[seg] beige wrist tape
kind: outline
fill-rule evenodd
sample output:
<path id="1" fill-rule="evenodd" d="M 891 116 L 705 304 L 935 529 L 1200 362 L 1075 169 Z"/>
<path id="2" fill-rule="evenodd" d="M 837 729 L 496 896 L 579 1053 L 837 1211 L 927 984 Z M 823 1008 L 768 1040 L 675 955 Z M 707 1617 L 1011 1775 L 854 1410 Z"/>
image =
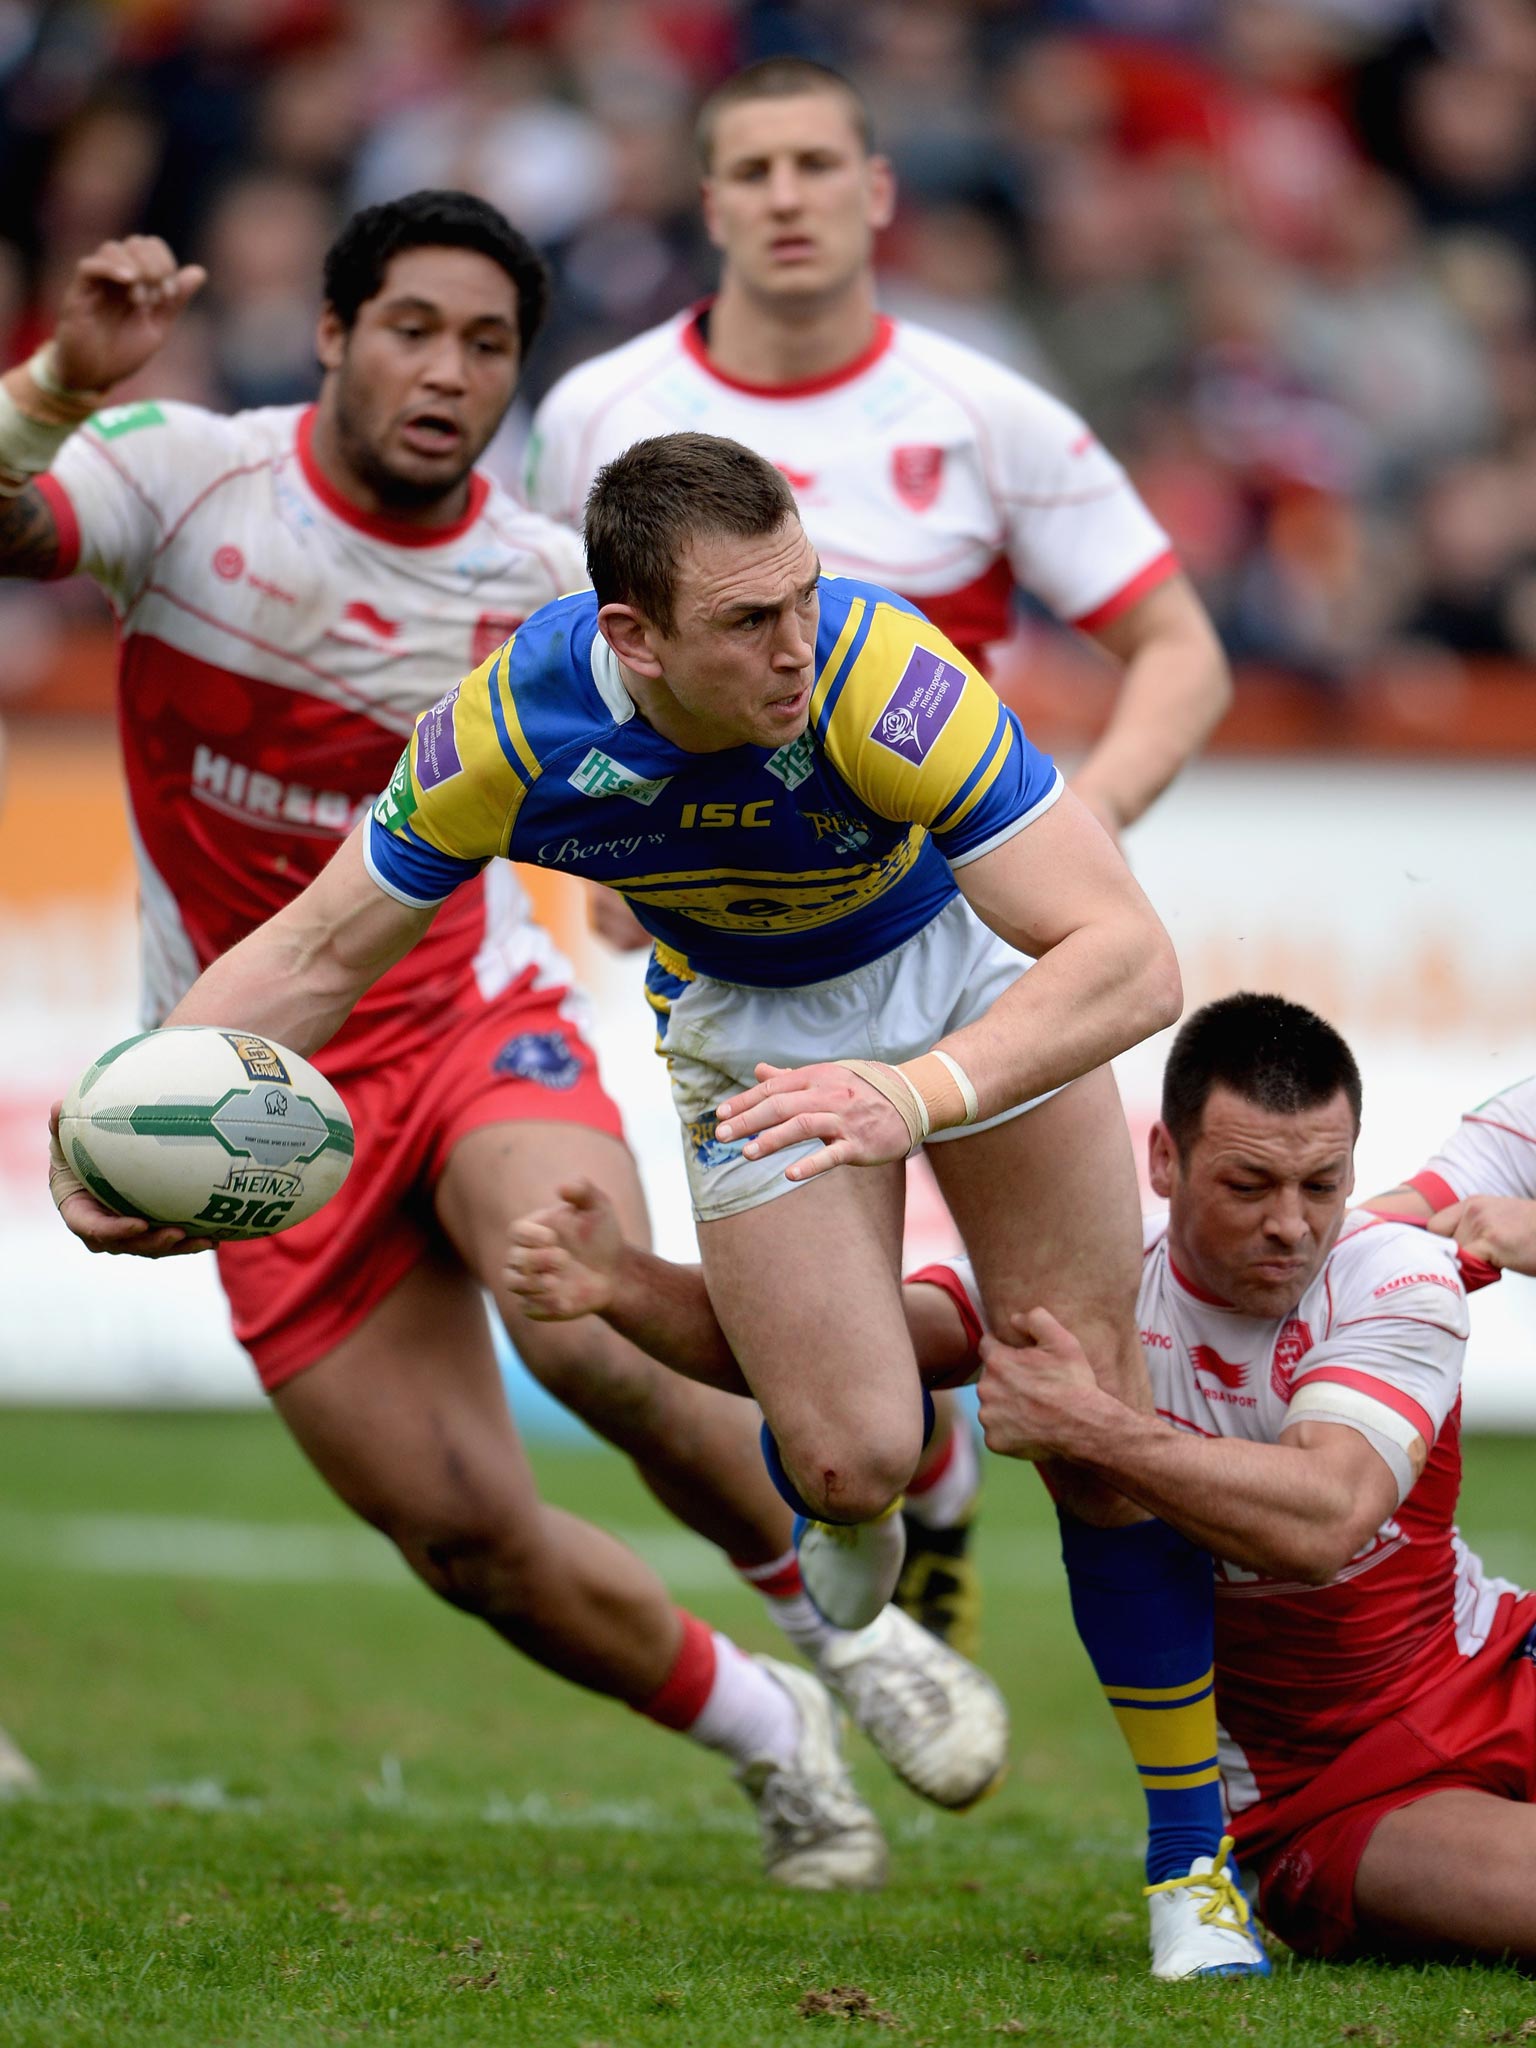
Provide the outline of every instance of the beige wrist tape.
<path id="1" fill-rule="evenodd" d="M 899 1067 L 858 1058 L 843 1058 L 834 1062 L 855 1074 L 877 1090 L 899 1113 L 907 1129 L 909 1140 L 908 1153 L 916 1151 L 929 1133 L 930 1125 L 927 1108 L 922 1097 Z"/>
<path id="2" fill-rule="evenodd" d="M 975 1122 L 979 1111 L 979 1102 L 974 1086 L 960 1064 L 949 1053 L 936 1049 L 896 1068 L 923 1100 L 929 1131 L 939 1131 Z"/>
<path id="3" fill-rule="evenodd" d="M 100 406 L 103 393 L 69 390 L 59 381 L 53 343 L 45 343 L 28 361 L 0 376 L 0 496 L 16 496 L 34 476 L 48 470 L 67 438 Z"/>

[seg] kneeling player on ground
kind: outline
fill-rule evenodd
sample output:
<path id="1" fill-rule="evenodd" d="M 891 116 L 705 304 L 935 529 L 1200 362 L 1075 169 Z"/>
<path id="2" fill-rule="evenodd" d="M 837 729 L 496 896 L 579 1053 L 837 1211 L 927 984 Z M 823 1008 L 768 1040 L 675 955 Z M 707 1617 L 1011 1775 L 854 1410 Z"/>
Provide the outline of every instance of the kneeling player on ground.
<path id="1" fill-rule="evenodd" d="M 983 1339 L 982 1414 L 991 1447 L 1033 1456 L 1041 1445 L 1104 1476 L 1217 1557 L 1217 1697 L 1232 1833 L 1268 1924 L 1302 1954 L 1427 1956 L 1451 1950 L 1536 1961 L 1536 1597 L 1488 1574 L 1456 1535 L 1460 1377 L 1468 1314 L 1455 1245 L 1383 1216 L 1347 1209 L 1360 1104 L 1359 1074 L 1341 1039 L 1312 1015 L 1274 997 L 1239 996 L 1211 1006 L 1184 1025 L 1171 1054 L 1152 1144 L 1153 1184 L 1170 1202 L 1167 1223 L 1152 1230 L 1139 1309 L 1155 1396 L 1170 1430 L 1099 1391 L 1070 1332 L 1038 1310 L 1005 1340 Z"/>

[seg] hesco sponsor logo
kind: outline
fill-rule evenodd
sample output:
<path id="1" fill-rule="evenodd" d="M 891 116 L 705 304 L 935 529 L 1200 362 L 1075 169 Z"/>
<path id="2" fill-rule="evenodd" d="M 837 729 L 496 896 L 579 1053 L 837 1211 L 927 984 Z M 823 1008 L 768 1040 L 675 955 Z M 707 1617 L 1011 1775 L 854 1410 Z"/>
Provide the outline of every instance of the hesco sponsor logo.
<path id="1" fill-rule="evenodd" d="M 231 1046 L 251 1081 L 273 1081 L 291 1085 L 291 1076 L 276 1049 L 264 1039 L 253 1035 L 226 1032 L 221 1034 Z"/>
<path id="2" fill-rule="evenodd" d="M 593 747 L 568 778 L 570 785 L 586 796 L 597 798 L 620 795 L 645 806 L 652 804 L 671 778 L 646 778 Z"/>
<path id="3" fill-rule="evenodd" d="M 808 730 L 794 741 L 781 748 L 764 763 L 767 772 L 777 778 L 791 791 L 799 787 L 814 771 L 814 746 Z"/>
<path id="4" fill-rule="evenodd" d="M 398 762 L 390 783 L 374 805 L 373 816 L 386 831 L 396 832 L 415 813 L 417 806 L 411 774 L 409 749 Z"/>
<path id="5" fill-rule="evenodd" d="M 917 767 L 922 764 L 960 700 L 966 680 L 963 670 L 927 648 L 915 646 L 901 676 L 869 734 L 873 741 Z"/>
<path id="6" fill-rule="evenodd" d="M 304 828 L 344 836 L 365 806 L 343 791 L 323 791 L 257 771 L 200 743 L 195 750 L 192 768 L 192 796 L 218 809 L 240 815 L 251 821 Z"/>

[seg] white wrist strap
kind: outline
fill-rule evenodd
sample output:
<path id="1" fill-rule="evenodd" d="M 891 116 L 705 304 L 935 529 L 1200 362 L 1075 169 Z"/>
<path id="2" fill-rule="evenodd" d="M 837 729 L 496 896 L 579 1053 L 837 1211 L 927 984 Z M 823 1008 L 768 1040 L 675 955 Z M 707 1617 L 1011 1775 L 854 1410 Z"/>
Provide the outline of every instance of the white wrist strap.
<path id="1" fill-rule="evenodd" d="M 0 377 L 0 498 L 18 495 L 36 475 L 48 471 L 62 446 L 100 402 L 100 393 L 68 391 L 58 380 L 52 343 L 46 343 L 27 362 Z"/>
<path id="2" fill-rule="evenodd" d="M 908 1154 L 919 1150 L 931 1127 L 927 1106 L 918 1091 L 898 1067 L 859 1058 L 843 1058 L 834 1062 L 855 1074 L 877 1090 L 897 1111 L 906 1126 L 909 1140 Z"/>
<path id="3" fill-rule="evenodd" d="M 979 1102 L 976 1089 L 967 1073 L 954 1057 L 940 1048 L 933 1048 L 931 1055 L 942 1063 L 951 1075 L 960 1091 L 965 1107 L 964 1125 L 976 1122 L 979 1112 Z"/>

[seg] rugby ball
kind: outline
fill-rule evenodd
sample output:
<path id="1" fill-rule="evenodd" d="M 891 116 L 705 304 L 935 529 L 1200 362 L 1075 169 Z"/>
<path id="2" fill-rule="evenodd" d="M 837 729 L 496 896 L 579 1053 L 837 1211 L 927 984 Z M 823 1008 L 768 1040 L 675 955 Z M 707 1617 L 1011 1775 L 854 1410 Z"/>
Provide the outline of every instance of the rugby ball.
<path id="1" fill-rule="evenodd" d="M 353 1125 L 338 1092 L 309 1062 L 275 1042 L 248 1032 L 199 1026 L 166 1028 L 125 1039 L 94 1060 L 65 1099 L 60 1118 L 61 1149 L 80 1179 L 103 1204 L 120 1213 L 184 1227 L 191 1235 L 226 1240 L 264 1238 L 308 1219 L 338 1190 L 350 1169 L 354 1147 Z"/>

